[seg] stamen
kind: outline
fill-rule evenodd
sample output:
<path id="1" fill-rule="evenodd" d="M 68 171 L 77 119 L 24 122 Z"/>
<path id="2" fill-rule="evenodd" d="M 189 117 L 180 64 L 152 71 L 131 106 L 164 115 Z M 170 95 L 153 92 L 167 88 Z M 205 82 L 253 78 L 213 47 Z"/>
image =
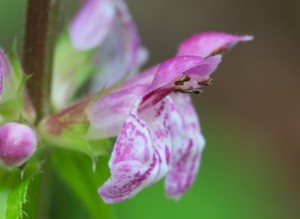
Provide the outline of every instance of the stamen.
<path id="1" fill-rule="evenodd" d="M 199 94 L 203 92 L 202 88 L 200 87 L 196 88 L 192 88 L 186 89 L 179 88 L 175 88 L 174 91 L 176 94 L 177 92 L 184 93 Z"/>
<path id="2" fill-rule="evenodd" d="M 224 52 L 228 51 L 229 47 L 228 46 L 225 46 L 218 48 L 212 51 L 210 55 L 212 56 L 224 53 Z"/>
<path id="3" fill-rule="evenodd" d="M 209 86 L 213 85 L 213 79 L 212 78 L 207 80 L 201 81 L 200 82 L 199 80 L 198 85 Z"/>
<path id="4" fill-rule="evenodd" d="M 198 95 L 202 93 L 204 91 L 202 90 L 194 90 L 194 92 L 193 93 Z"/>
<path id="5" fill-rule="evenodd" d="M 184 85 L 184 82 L 190 81 L 192 79 L 188 76 L 183 76 L 182 78 L 176 81 L 175 80 L 175 85 Z"/>
<path id="6" fill-rule="evenodd" d="M 187 76 L 183 76 L 180 80 L 175 81 L 175 85 L 174 92 L 177 93 L 177 92 L 184 93 L 199 94 L 203 92 L 203 86 L 207 86 L 212 85 L 213 79 L 209 79 L 201 81 L 191 81 L 191 77 Z"/>

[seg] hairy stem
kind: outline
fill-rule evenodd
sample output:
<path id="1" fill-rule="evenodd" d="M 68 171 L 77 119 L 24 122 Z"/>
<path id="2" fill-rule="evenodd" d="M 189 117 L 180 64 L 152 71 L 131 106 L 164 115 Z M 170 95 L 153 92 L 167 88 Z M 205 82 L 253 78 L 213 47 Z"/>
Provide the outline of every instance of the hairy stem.
<path id="1" fill-rule="evenodd" d="M 27 90 L 37 115 L 36 124 L 45 116 L 48 115 L 51 109 L 50 101 L 52 68 L 54 50 L 54 46 L 56 35 L 58 12 L 60 0 L 28 0 L 25 31 L 24 44 L 22 58 L 22 65 L 24 72 L 30 76 L 30 78 L 27 82 Z M 45 219 L 49 218 L 49 208 L 51 196 L 51 168 L 48 151 L 46 150 L 43 154 L 43 158 L 46 162 L 43 166 L 40 183 L 37 213 L 37 218 L 41 219 Z"/>

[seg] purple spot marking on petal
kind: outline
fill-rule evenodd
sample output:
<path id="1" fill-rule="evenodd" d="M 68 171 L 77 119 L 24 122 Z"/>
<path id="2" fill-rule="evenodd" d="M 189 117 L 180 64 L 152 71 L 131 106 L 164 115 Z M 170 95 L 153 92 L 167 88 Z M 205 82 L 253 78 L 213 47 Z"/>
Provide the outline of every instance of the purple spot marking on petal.
<path id="1" fill-rule="evenodd" d="M 144 150 L 144 159 L 146 163 L 150 158 L 150 151 L 148 147 L 145 147 Z"/>
<path id="2" fill-rule="evenodd" d="M 188 145 L 188 146 L 184 152 L 182 149 L 176 152 L 180 155 L 180 160 L 174 161 L 177 163 L 172 164 L 175 171 L 172 171 L 172 182 L 176 184 L 175 188 L 173 185 L 171 191 L 169 191 L 169 195 L 174 195 L 183 194 L 189 187 L 193 180 L 193 177 L 191 173 L 192 171 L 186 169 L 186 164 L 188 161 L 191 150 L 193 146 L 193 141 L 194 140 L 190 139 Z M 189 175 L 186 180 L 187 181 L 183 182 L 182 174 L 185 174 L 188 170 L 189 171 Z M 195 165 L 197 159 L 196 155 L 193 160 L 193 165 L 191 166 Z"/>
<path id="3" fill-rule="evenodd" d="M 119 139 L 118 144 L 122 144 L 122 147 L 120 147 L 116 146 L 115 151 L 115 158 L 113 161 L 114 164 L 126 160 L 135 160 L 134 153 L 131 153 L 135 139 L 139 138 L 140 139 L 144 142 L 141 146 L 145 146 L 146 149 L 148 144 L 148 140 L 146 136 L 140 131 L 136 128 L 136 126 L 131 122 L 127 122 L 129 123 L 125 123 L 121 133 L 118 139 Z M 148 157 L 149 155 L 149 150 L 148 148 Z M 134 138 L 130 136 L 135 136 L 135 138 Z M 147 156 L 145 157 L 149 159 Z M 121 139 L 126 139 L 124 140 Z"/>
<path id="4" fill-rule="evenodd" d="M 170 154 L 171 156 L 169 149 L 169 148 L 166 144 L 165 149 L 165 151 L 166 161 L 168 165 L 170 162 Z"/>
<path id="5" fill-rule="evenodd" d="M 184 186 L 184 188 L 182 192 L 184 192 L 190 187 L 194 180 L 196 176 L 195 171 L 198 167 L 198 162 L 199 162 L 198 158 L 199 156 L 199 152 L 200 152 L 198 148 L 197 151 L 193 157 L 192 161 L 192 165 L 190 167 L 188 177 Z"/>
<path id="6" fill-rule="evenodd" d="M 133 191 L 138 187 L 139 187 L 142 182 L 147 179 L 147 178 L 151 173 L 157 164 L 157 159 L 156 154 L 153 154 L 153 161 L 148 169 L 144 173 L 140 173 L 139 171 L 135 174 L 134 175 L 134 179 L 131 180 L 127 183 L 120 187 L 119 187 L 115 184 L 113 184 L 109 181 L 100 188 L 99 192 L 100 194 L 106 201 L 111 202 L 116 202 L 121 201 L 131 196 Z"/>

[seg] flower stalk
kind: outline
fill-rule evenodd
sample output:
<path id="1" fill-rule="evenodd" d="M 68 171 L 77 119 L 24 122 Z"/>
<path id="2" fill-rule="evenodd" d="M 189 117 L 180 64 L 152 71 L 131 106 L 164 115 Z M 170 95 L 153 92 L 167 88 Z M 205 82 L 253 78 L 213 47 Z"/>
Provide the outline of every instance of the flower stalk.
<path id="1" fill-rule="evenodd" d="M 59 0 L 42 0 L 44 1 L 36 0 L 28 0 L 25 33 L 22 60 L 22 65 L 24 72 L 31 76 L 27 83 L 28 92 L 36 111 L 37 118 L 36 122 L 38 122 L 41 118 L 49 113 L 50 109 L 51 76 L 52 68 L 54 44 L 56 33 L 56 22 L 58 10 Z"/>

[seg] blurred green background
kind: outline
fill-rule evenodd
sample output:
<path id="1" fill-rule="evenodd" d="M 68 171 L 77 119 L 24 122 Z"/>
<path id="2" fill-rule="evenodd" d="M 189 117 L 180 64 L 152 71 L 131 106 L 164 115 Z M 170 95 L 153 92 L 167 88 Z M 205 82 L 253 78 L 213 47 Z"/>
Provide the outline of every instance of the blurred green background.
<path id="1" fill-rule="evenodd" d="M 200 172 L 196 183 L 180 201 L 176 202 L 164 198 L 163 182 L 158 183 L 143 191 L 136 198 L 114 206 L 117 217 L 123 219 L 142 219 L 155 218 L 190 219 L 194 218 L 213 219 L 252 218 L 265 219 L 300 218 L 300 173 L 299 169 L 300 159 L 300 94 L 300 64 L 299 60 L 300 42 L 300 0 L 273 1 L 249 0 L 163 0 L 139 1 L 129 0 L 128 4 L 137 23 L 144 43 L 151 53 L 149 65 L 160 62 L 174 55 L 179 43 L 192 34 L 203 31 L 222 31 L 240 34 L 250 34 L 256 36 L 254 41 L 237 47 L 224 57 L 224 62 L 214 75 L 215 83 L 212 87 L 207 88 L 204 95 L 193 97 L 201 117 L 201 125 L 207 141 Z M 21 39 L 23 29 L 26 0 L 0 0 L 0 44 L 7 52 L 15 38 Z M 80 0 L 63 0 L 61 23 L 68 21 L 80 3 Z M 58 185 L 54 194 L 56 203 L 53 214 L 63 215 L 67 201 L 59 197 L 59 191 L 63 186 Z M 77 203 L 70 202 L 68 206 L 71 210 Z M 68 218 L 65 216 L 56 218 Z"/>

